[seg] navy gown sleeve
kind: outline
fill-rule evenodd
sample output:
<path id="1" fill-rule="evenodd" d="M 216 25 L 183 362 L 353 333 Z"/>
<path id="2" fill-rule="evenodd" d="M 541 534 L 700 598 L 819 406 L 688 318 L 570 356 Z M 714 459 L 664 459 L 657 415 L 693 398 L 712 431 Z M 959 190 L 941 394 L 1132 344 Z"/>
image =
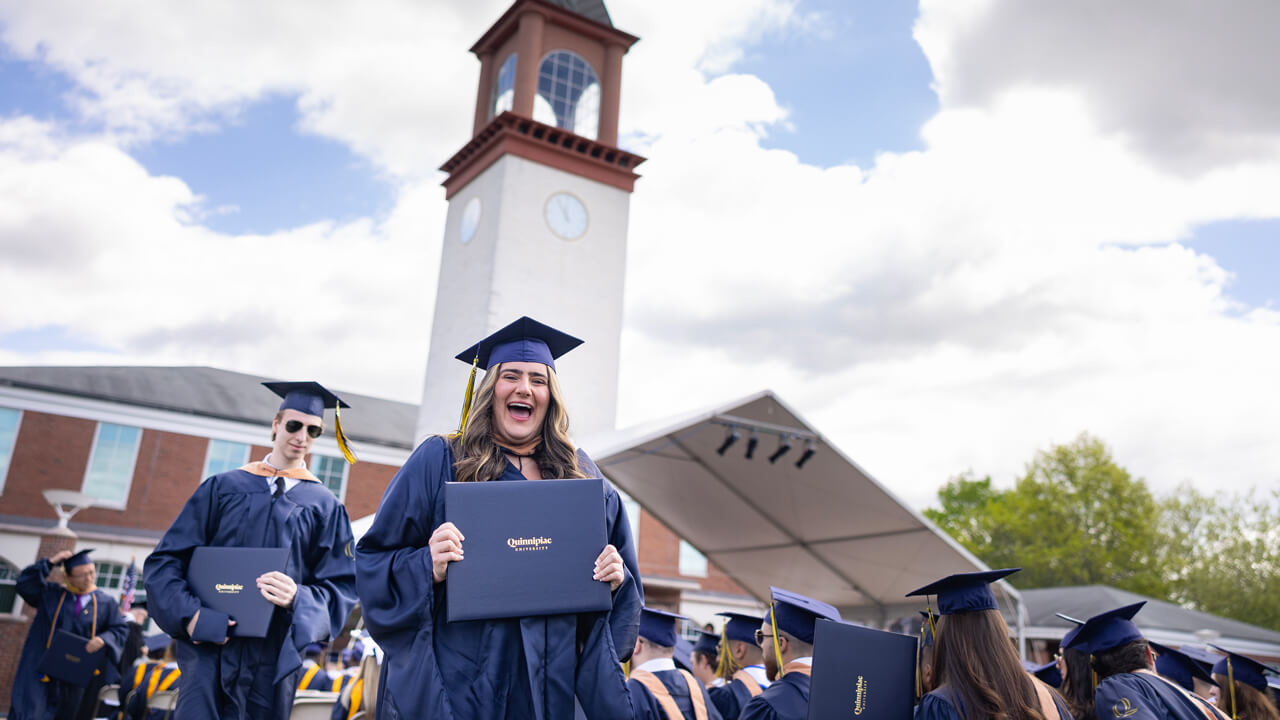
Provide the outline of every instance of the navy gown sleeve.
<path id="1" fill-rule="evenodd" d="M 97 635 L 103 639 L 105 646 L 100 652 L 108 652 L 108 658 L 103 668 L 107 682 L 114 683 L 118 681 L 118 671 L 117 667 L 124 645 L 129 633 L 129 624 L 120 612 L 117 601 L 104 591 L 96 591 L 99 596 Z"/>
<path id="2" fill-rule="evenodd" d="M 46 586 L 58 587 L 45 580 L 54 568 L 48 559 L 40 559 L 35 563 L 24 568 L 19 574 L 16 584 L 16 590 L 27 605 L 36 608 L 41 608 L 46 590 Z"/>
<path id="3" fill-rule="evenodd" d="M 330 503 L 326 497 L 326 513 L 309 547 L 302 548 L 306 559 L 299 569 L 302 576 L 299 580 L 292 608 L 293 643 L 299 650 L 312 643 L 326 642 L 331 638 L 339 635 L 356 601 L 353 559 L 353 537 L 345 507 L 336 501 Z"/>
<path id="4" fill-rule="evenodd" d="M 961 720 L 953 705 L 933 692 L 925 695 L 915 710 L 914 720 Z"/>
<path id="5" fill-rule="evenodd" d="M 186 624 L 201 608 L 200 600 L 191 592 L 187 579 L 187 568 L 194 548 L 209 544 L 208 530 L 213 501 L 213 487 L 218 481 L 216 476 L 203 482 L 188 500 L 144 565 L 144 574 L 149 598 L 148 611 L 159 627 L 174 638 L 188 639 Z"/>
<path id="6" fill-rule="evenodd" d="M 1129 720 L 1164 720 L 1171 715 L 1166 712 L 1165 704 L 1151 691 L 1150 687 L 1145 680 L 1131 673 L 1122 673 L 1105 678 L 1095 690 L 1095 711 L 1099 718 L 1109 716 Z"/>
<path id="7" fill-rule="evenodd" d="M 608 533 L 608 542 L 618 550 L 624 565 L 624 581 L 612 595 L 612 608 L 609 618 L 609 629 L 620 661 L 626 662 L 633 652 L 638 632 L 640 611 L 644 601 L 634 539 L 626 510 L 616 489 L 606 480 L 606 522 Z M 604 477 L 585 452 L 579 450 L 578 455 L 581 468 L 584 472 L 595 477 Z"/>

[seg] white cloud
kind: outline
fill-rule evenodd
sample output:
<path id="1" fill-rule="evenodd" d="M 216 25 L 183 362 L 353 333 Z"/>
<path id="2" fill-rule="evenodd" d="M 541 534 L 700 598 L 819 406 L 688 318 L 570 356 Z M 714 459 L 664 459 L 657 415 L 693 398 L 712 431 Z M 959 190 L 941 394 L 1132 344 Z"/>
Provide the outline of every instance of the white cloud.
<path id="1" fill-rule="evenodd" d="M 1017 10 L 1001 0 L 926 2 L 916 32 L 934 68 L 943 109 L 922 128 L 923 151 L 879 156 L 872 167 L 806 165 L 789 152 L 761 148 L 761 137 L 790 122 L 775 87 L 731 69 L 749 43 L 770 32 L 821 32 L 794 2 L 619 2 L 609 7 L 617 26 L 644 38 L 626 57 L 622 114 L 627 140 L 648 157 L 632 203 L 621 401 L 624 422 L 636 422 L 772 388 L 856 460 L 917 505 L 928 504 L 938 483 L 968 467 L 1008 481 L 1037 449 L 1088 430 L 1112 443 L 1121 462 L 1163 487 L 1190 478 L 1210 488 L 1274 482 L 1280 470 L 1268 431 L 1280 424 L 1273 359 L 1280 356 L 1280 315 L 1236 306 L 1221 293 L 1230 276 L 1211 259 L 1177 245 L 1195 224 L 1227 218 L 1280 216 L 1280 164 L 1266 148 L 1267 96 L 1250 105 L 1248 123 L 1205 112 L 1163 135 L 1147 126 L 1154 111 L 1179 98 L 1194 106 L 1200 86 L 1127 66 L 1121 84 L 1096 57 L 1116 57 L 1119 47 L 1080 49 L 1037 34 L 1037 19 L 1068 23 L 1078 40 L 1089 23 L 1038 4 Z M 445 206 L 434 169 L 466 140 L 470 125 L 478 63 L 465 50 L 506 5 L 384 2 L 373 3 L 223 3 L 205 6 L 22 4 L 2 11 L 4 40 L 13 51 L 61 67 L 81 84 L 84 112 L 109 120 L 104 137 L 78 137 L 23 117 L 0 121 L 0 282 L 25 305 L 0 307 L 0 332 L 55 326 L 122 354 L 0 351 L 0 362 L 201 363 L 278 376 L 314 376 L 355 391 L 416 400 L 425 359 Z M 207 209 L 180 178 L 151 177 L 128 153 L 129 143 L 200 127 L 271 93 L 297 94 L 305 129 L 346 143 L 398 181 L 396 204 L 388 220 L 304 226 L 266 236 L 226 236 L 199 225 Z M 1027 36 L 1044 46 L 1044 71 L 999 70 L 1000 48 Z M 1150 66 L 1186 67 L 1167 40 L 1140 39 Z M 1152 86 L 1115 108 L 1105 105 L 1144 76 Z M 1186 153 L 1166 151 L 1178 137 L 1192 143 Z M 1181 9 L 1164 22 L 1192 24 Z"/>

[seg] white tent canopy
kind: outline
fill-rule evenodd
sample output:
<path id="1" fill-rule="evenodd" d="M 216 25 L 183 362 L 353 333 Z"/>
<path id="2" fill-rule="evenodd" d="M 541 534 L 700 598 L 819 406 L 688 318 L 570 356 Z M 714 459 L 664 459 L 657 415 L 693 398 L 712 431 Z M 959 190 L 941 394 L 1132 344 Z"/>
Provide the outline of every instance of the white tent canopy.
<path id="1" fill-rule="evenodd" d="M 901 501 L 809 426 L 769 390 L 738 401 L 681 419 L 584 438 L 582 443 L 608 478 L 755 597 L 766 601 L 771 584 L 821 599 L 838 607 L 846 618 L 880 625 L 923 608 L 924 598 L 904 599 L 905 593 L 949 574 L 988 569 L 982 562 Z M 1017 592 L 1002 580 L 998 585 L 1011 625 L 1020 629 L 1025 618 Z M 768 459 L 788 436 L 792 448 L 772 464 Z M 753 429 L 759 440 L 753 459 L 744 455 Z M 735 429 L 740 437 L 722 454 L 717 452 Z M 802 468 L 796 464 L 811 441 L 814 452 Z"/>

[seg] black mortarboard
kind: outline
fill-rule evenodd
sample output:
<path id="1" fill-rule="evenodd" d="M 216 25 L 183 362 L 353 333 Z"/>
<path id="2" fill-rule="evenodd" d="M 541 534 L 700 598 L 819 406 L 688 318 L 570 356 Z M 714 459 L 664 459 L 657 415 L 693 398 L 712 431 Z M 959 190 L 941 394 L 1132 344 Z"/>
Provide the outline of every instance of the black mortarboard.
<path id="1" fill-rule="evenodd" d="M 726 639 L 755 644 L 754 632 L 762 626 L 763 618 L 732 612 L 721 612 L 716 615 L 727 618 L 723 632 Z"/>
<path id="2" fill-rule="evenodd" d="M 1213 668 L 1213 673 L 1247 684 L 1265 693 L 1268 686 L 1265 671 L 1280 672 L 1276 669 L 1251 658 L 1225 649 L 1216 645 L 1211 646 L 1227 655 L 1216 662 Z"/>
<path id="3" fill-rule="evenodd" d="M 465 430 L 469 416 L 477 367 L 482 367 L 487 371 L 497 364 L 505 362 L 535 362 L 547 365 L 551 370 L 555 370 L 554 360 L 580 345 L 583 341 L 530 318 L 524 316 L 493 333 L 455 356 L 459 360 L 472 366 L 466 387 L 459 433 Z"/>
<path id="4" fill-rule="evenodd" d="M 1157 643 L 1148 641 L 1149 646 L 1159 654 L 1155 663 L 1156 670 L 1159 674 L 1175 682 L 1184 688 L 1191 691 L 1195 690 L 1193 679 L 1197 678 L 1212 685 L 1216 685 L 1212 678 L 1210 671 L 1206 670 L 1200 662 L 1179 650 Z"/>
<path id="5" fill-rule="evenodd" d="M 939 613 L 943 615 L 984 610 L 997 610 L 998 606 L 990 584 L 1020 570 L 1020 568 L 1007 568 L 1003 569 L 956 574 L 946 577 L 910 592 L 905 596 L 937 595 Z"/>
<path id="6" fill-rule="evenodd" d="M 719 653 L 719 647 L 720 637 L 715 634 L 702 631 L 698 631 L 698 637 L 693 647 L 693 651 L 701 651 L 715 655 Z"/>
<path id="7" fill-rule="evenodd" d="M 1085 622 L 1085 621 L 1060 613 L 1055 613 L 1056 616 L 1074 624 L 1074 627 L 1067 631 L 1059 642 L 1059 648 L 1068 648 L 1071 644 Z"/>
<path id="8" fill-rule="evenodd" d="M 1212 674 L 1213 666 L 1222 656 L 1219 654 L 1195 645 L 1184 645 L 1179 648 L 1179 651 L 1197 662 L 1207 673 Z"/>
<path id="9" fill-rule="evenodd" d="M 837 621 L 843 620 L 837 609 L 827 603 L 776 587 L 770 587 L 773 603 L 766 618 L 770 618 L 776 627 L 805 643 L 813 643 L 817 618 L 824 618 Z"/>
<path id="10" fill-rule="evenodd" d="M 94 550 L 92 547 L 78 551 L 63 561 L 63 568 L 67 571 L 79 566 L 92 564 L 93 560 L 89 558 L 89 554 Z"/>
<path id="11" fill-rule="evenodd" d="M 644 607 L 641 613 L 639 629 L 639 635 L 660 646 L 667 647 L 674 647 L 678 638 L 677 621 L 685 619 L 685 616 L 661 610 Z"/>
<path id="12" fill-rule="evenodd" d="M 278 410 L 290 409 L 323 418 L 325 409 L 335 409 L 335 433 L 339 448 L 348 462 L 354 464 L 357 459 L 345 436 L 340 419 L 340 408 L 350 408 L 349 404 L 315 381 L 277 381 L 261 383 L 283 399 Z"/>
<path id="13" fill-rule="evenodd" d="M 1064 643 L 1063 647 L 1073 647 L 1089 654 L 1095 654 L 1117 648 L 1143 638 L 1142 634 L 1131 620 L 1144 605 L 1146 600 L 1133 604 L 1110 610 L 1090 618 L 1081 626 L 1069 643 Z"/>

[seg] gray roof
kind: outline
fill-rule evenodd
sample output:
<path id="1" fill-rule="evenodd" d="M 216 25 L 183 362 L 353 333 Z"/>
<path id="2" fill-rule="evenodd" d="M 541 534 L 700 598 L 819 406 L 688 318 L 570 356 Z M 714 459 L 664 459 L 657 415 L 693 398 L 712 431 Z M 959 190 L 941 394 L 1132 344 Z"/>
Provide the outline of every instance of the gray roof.
<path id="1" fill-rule="evenodd" d="M 1089 585 L 1020 590 L 1029 616 L 1029 624 L 1035 626 L 1061 627 L 1065 630 L 1073 626 L 1055 615 L 1059 612 L 1083 620 L 1108 610 L 1145 600 L 1146 604 L 1133 620 L 1143 631 L 1155 629 L 1191 633 L 1201 630 L 1214 630 L 1222 637 L 1245 639 L 1280 644 L 1280 632 L 1186 608 L 1170 603 L 1104 585 Z"/>
<path id="2" fill-rule="evenodd" d="M 565 9 L 607 26 L 613 27 L 609 14 L 602 0 L 546 0 L 551 4 Z"/>
<path id="3" fill-rule="evenodd" d="M 46 391 L 200 416 L 261 424 L 273 416 L 279 405 L 279 399 L 259 385 L 262 381 L 280 380 L 206 367 L 166 367 L 120 366 L 88 367 L 52 366 L 0 367 L 0 385 Z M 330 388 L 352 406 L 343 413 L 349 416 L 343 424 L 352 439 L 397 448 L 412 449 L 418 409 L 416 405 L 345 392 L 337 388 Z"/>

